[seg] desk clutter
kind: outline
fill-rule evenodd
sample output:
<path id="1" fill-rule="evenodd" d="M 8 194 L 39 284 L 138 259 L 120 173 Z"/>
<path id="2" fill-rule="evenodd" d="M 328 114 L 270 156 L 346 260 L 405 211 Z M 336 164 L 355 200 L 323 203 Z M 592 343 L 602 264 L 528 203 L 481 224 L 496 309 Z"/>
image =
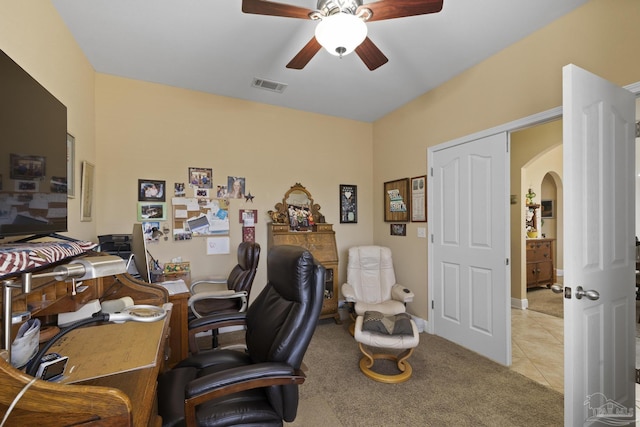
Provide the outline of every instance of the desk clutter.
<path id="1" fill-rule="evenodd" d="M 2 260 L 10 259 L 11 269 L 0 270 L 2 274 L 12 271 L 4 282 L 6 289 L 3 303 L 11 314 L 6 320 L 8 333 L 2 334 L 9 342 L 4 344 L 0 361 L 0 413 L 4 414 L 5 425 L 79 425 L 89 423 L 120 426 L 159 425 L 156 404 L 156 383 L 158 374 L 166 368 L 173 357 L 184 358 L 182 347 L 174 343 L 181 343 L 180 329 L 181 317 L 175 316 L 178 321 L 174 326 L 172 314 L 175 309 L 167 290 L 158 285 L 139 281 L 122 271 L 100 268 L 100 274 L 73 275 L 75 283 L 59 278 L 55 268 L 64 267 L 73 271 L 83 261 L 96 268 L 101 260 L 87 261 L 102 257 L 109 262 L 114 256 L 92 252 L 93 243 L 75 248 L 77 242 L 55 242 L 44 245 L 37 243 L 14 245 L 12 252 L 4 251 Z M 37 366 L 27 363 L 28 374 L 10 364 L 16 347 L 12 345 L 17 335 L 27 339 L 38 335 L 36 321 L 41 321 L 36 355 L 32 356 L 31 347 L 27 351 L 28 357 L 41 363 Z M 77 328 L 57 325 L 59 314 L 76 312 L 89 305 L 88 313 L 99 311 L 100 319 Z M 133 316 L 143 317 L 141 322 L 129 322 Z M 15 360 L 16 365 L 25 363 Z"/>

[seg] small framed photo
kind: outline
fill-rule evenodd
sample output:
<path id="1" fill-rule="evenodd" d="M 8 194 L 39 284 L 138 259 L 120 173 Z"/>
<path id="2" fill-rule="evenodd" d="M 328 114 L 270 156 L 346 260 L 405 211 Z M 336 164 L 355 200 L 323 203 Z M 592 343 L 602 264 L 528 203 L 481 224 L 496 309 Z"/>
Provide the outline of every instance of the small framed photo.
<path id="1" fill-rule="evenodd" d="M 203 168 L 189 167 L 188 171 L 189 175 L 189 185 L 193 187 L 204 188 L 212 188 L 212 184 L 213 172 L 211 168 Z"/>
<path id="2" fill-rule="evenodd" d="M 340 184 L 340 223 L 357 223 L 357 185 L 344 185 Z"/>
<path id="3" fill-rule="evenodd" d="M 75 198 L 75 137 L 67 133 L 67 176 L 66 180 L 67 184 L 66 189 L 68 198 Z"/>
<path id="4" fill-rule="evenodd" d="M 194 188 L 194 196 L 199 199 L 209 199 L 210 197 L 210 193 L 211 189 L 207 188 L 201 188 L 198 187 Z"/>
<path id="5" fill-rule="evenodd" d="M 95 165 L 86 161 L 82 161 L 81 180 L 81 186 L 80 190 L 81 198 L 81 222 L 88 222 L 92 221 L 92 213 L 94 189 Z"/>
<path id="6" fill-rule="evenodd" d="M 152 220 L 166 220 L 167 216 L 166 209 L 166 203 L 160 202 L 138 202 L 138 211 L 137 213 L 138 221 L 142 222 L 146 222 Z"/>
<path id="7" fill-rule="evenodd" d="M 410 203 L 409 178 L 404 178 L 399 180 L 389 181 L 384 183 L 384 222 L 409 222 Z"/>
<path id="8" fill-rule="evenodd" d="M 164 181 L 143 179 L 138 179 L 138 201 L 154 201 L 165 202 L 165 192 L 166 182 Z"/>
<path id="9" fill-rule="evenodd" d="M 427 222 L 427 213 L 426 204 L 427 200 L 426 183 L 426 175 L 411 178 L 411 222 Z"/>
<path id="10" fill-rule="evenodd" d="M 185 185 L 184 183 L 174 183 L 174 193 L 175 197 L 184 197 L 186 196 Z"/>
<path id="11" fill-rule="evenodd" d="M 393 236 L 406 236 L 406 224 L 390 224 L 390 235 Z"/>
<path id="12" fill-rule="evenodd" d="M 553 218 L 555 217 L 554 206 L 554 201 L 552 200 L 542 200 L 541 203 L 541 218 Z"/>
<path id="13" fill-rule="evenodd" d="M 46 168 L 45 157 L 41 156 L 22 156 L 14 154 L 10 154 L 10 179 L 21 180 L 43 180 L 46 174 Z"/>

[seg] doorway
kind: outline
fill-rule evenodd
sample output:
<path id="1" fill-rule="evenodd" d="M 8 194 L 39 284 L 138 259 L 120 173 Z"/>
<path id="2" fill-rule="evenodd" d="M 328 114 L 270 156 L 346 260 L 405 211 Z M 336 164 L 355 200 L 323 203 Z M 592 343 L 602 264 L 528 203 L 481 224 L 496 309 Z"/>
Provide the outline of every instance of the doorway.
<path id="1" fill-rule="evenodd" d="M 542 319 L 536 314 L 524 320 L 520 319 L 524 313 L 533 314 L 527 305 L 532 303 L 533 298 L 527 294 L 524 281 L 520 282 L 512 275 L 512 288 L 521 285 L 523 301 L 515 297 L 516 290 L 512 289 L 513 300 L 512 329 L 513 341 L 531 339 L 531 347 L 553 353 L 554 360 L 562 361 L 563 353 L 562 324 L 557 321 Z M 561 162 L 562 150 L 561 140 L 562 136 L 561 125 L 544 124 L 512 132 L 512 163 L 518 159 L 522 151 L 532 158 L 528 162 L 524 161 L 523 170 L 537 161 L 546 164 L 544 153 L 558 149 Z M 562 363 L 553 364 L 537 363 L 527 359 L 527 355 L 523 353 L 527 348 L 522 349 L 515 343 L 512 349 L 513 360 L 512 369 L 536 381 L 563 393 L 563 369 L 554 369 L 558 365 L 562 368 Z M 562 204 L 554 204 L 553 218 L 542 218 L 541 231 L 547 237 L 556 238 L 555 256 L 556 282 L 561 284 L 563 280 L 563 250 L 562 237 L 563 231 Z M 555 200 L 561 203 L 563 198 L 562 176 L 561 172 L 554 171 L 543 175 L 539 187 L 534 185 L 538 201 Z M 640 239 L 640 138 L 636 138 L 636 210 L 636 233 Z M 532 183 L 530 179 L 531 171 L 521 172 L 512 170 L 512 195 L 520 188 L 520 194 L 524 194 Z M 542 138 L 547 138 L 550 144 L 558 144 L 551 148 L 546 144 L 540 144 L 540 153 L 533 155 L 530 144 L 540 143 Z M 518 329 L 524 321 L 532 330 L 527 335 L 517 337 Z M 636 337 L 636 366 L 640 366 L 640 340 Z M 640 120 L 640 98 L 636 98 L 636 121 Z M 544 360 L 543 355 L 531 352 L 531 359 Z M 517 247 L 512 234 L 512 252 Z M 556 187 L 557 195 L 553 198 L 553 186 Z M 539 166 L 533 165 L 533 171 L 540 170 Z M 554 132 L 550 130 L 555 126 L 559 128 Z M 516 215 L 512 209 L 512 222 Z M 637 336 L 640 324 L 636 324 Z M 640 313 L 637 308 L 636 320 Z M 523 262 L 522 271 L 527 263 Z M 530 137 L 525 139 L 527 131 Z M 523 211 L 524 201 L 520 207 Z M 521 308 L 528 308 L 528 310 L 518 310 Z M 532 174 L 539 179 L 540 175 Z M 640 390 L 636 396 L 640 398 Z"/>

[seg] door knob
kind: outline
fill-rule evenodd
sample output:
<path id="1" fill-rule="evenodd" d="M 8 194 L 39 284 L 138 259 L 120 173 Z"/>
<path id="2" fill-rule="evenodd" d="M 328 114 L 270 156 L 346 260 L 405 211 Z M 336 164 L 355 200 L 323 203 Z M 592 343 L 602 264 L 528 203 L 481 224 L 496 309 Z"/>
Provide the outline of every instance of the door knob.
<path id="1" fill-rule="evenodd" d="M 561 293 L 563 293 L 563 288 L 562 286 L 558 284 L 553 284 L 550 289 L 552 290 L 552 292 L 560 294 Z"/>
<path id="2" fill-rule="evenodd" d="M 593 290 L 584 291 L 584 289 L 580 286 L 579 285 L 576 289 L 575 295 L 577 299 L 581 299 L 583 296 L 587 298 L 594 301 L 599 299 L 599 294 L 597 291 Z"/>

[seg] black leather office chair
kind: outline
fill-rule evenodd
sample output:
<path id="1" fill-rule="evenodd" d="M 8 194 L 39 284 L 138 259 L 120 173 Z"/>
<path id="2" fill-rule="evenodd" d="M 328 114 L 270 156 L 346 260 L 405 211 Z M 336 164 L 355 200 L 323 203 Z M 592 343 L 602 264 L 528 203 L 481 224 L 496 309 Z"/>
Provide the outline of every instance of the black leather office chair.
<path id="1" fill-rule="evenodd" d="M 197 281 L 191 284 L 190 290 L 192 294 L 188 302 L 191 311 L 195 317 L 201 317 L 222 311 L 245 311 L 248 306 L 250 291 L 256 274 L 260 256 L 260 244 L 252 242 L 243 242 L 238 245 L 237 256 L 237 265 L 232 269 L 227 278 L 221 279 L 210 279 Z"/>
<path id="2" fill-rule="evenodd" d="M 224 349 L 199 353 L 182 361 L 171 370 L 160 376 L 158 386 L 158 407 L 164 426 L 282 426 L 284 421 L 291 422 L 296 418 L 298 403 L 298 385 L 304 382 L 305 377 L 299 368 L 317 324 L 323 301 L 325 269 L 302 247 L 284 245 L 271 248 L 267 258 L 267 284 L 245 313 L 222 313 L 199 319 L 194 322 L 223 325 L 246 324 L 246 351 Z"/>

